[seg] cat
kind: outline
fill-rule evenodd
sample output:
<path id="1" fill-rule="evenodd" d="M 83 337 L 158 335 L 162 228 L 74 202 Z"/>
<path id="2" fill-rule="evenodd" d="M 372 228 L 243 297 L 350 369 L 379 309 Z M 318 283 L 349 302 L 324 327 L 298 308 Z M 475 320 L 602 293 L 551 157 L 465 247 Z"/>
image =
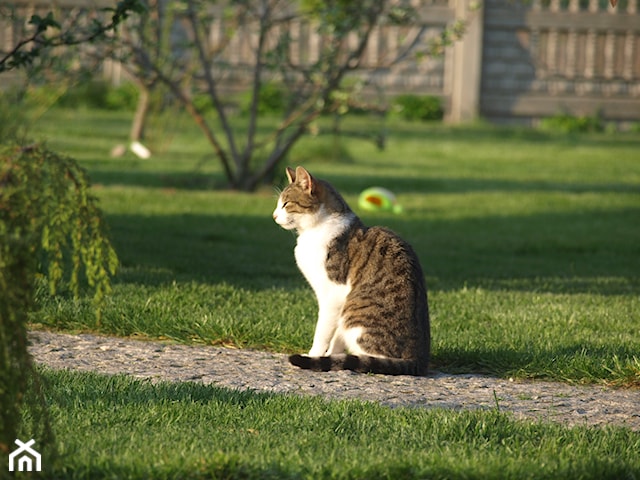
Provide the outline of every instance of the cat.
<path id="1" fill-rule="evenodd" d="M 289 183 L 280 194 L 273 215 L 275 222 L 286 230 L 296 230 L 298 235 L 294 253 L 297 265 L 314 291 L 318 304 L 318 317 L 312 345 L 308 355 L 290 355 L 289 361 L 300 368 L 321 371 L 339 370 L 396 375 L 404 374 L 421 376 L 427 373 L 430 351 L 430 326 L 427 295 L 423 272 L 417 256 L 409 244 L 387 228 L 365 226 L 338 192 L 327 182 L 314 177 L 302 167 L 297 167 L 295 171 L 287 166 L 286 173 Z"/>

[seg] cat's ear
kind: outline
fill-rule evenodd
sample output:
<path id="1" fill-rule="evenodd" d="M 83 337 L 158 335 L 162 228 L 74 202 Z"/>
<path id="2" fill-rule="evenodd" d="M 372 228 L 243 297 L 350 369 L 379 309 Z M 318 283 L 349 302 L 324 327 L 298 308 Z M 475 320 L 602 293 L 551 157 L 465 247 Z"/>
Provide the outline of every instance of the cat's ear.
<path id="1" fill-rule="evenodd" d="M 286 167 L 286 174 L 289 181 L 289 183 L 293 183 L 295 181 L 296 175 L 295 171 L 291 168 L 290 167 Z"/>
<path id="2" fill-rule="evenodd" d="M 295 173 L 295 179 L 298 184 L 309 194 L 312 192 L 314 184 L 314 179 L 307 170 L 300 166 L 297 166 Z"/>

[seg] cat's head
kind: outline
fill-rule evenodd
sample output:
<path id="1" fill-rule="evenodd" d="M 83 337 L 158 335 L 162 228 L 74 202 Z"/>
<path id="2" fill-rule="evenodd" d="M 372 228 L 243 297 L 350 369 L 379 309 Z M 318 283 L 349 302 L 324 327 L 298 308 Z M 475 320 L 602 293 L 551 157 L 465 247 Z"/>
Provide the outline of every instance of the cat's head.
<path id="1" fill-rule="evenodd" d="M 314 226 L 328 217 L 334 215 L 346 214 L 351 211 L 343 199 L 327 182 L 314 178 L 305 168 L 298 166 L 295 171 L 287 166 L 286 172 L 289 184 L 279 196 L 276 208 L 273 213 L 274 220 L 283 228 L 289 230 L 295 229 L 300 231 Z"/>

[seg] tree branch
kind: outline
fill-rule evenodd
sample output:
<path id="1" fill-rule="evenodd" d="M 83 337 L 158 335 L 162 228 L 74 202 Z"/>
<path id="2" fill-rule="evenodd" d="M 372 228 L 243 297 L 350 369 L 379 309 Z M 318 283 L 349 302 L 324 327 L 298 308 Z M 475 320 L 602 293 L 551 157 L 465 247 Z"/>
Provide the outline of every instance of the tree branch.
<path id="1" fill-rule="evenodd" d="M 264 163 L 259 171 L 251 177 L 250 181 L 248 186 L 252 189 L 268 175 L 275 167 L 280 160 L 288 153 L 291 148 L 306 131 L 307 125 L 315 118 L 319 116 L 320 112 L 314 112 L 312 116 L 306 122 L 299 124 L 292 134 L 286 138 L 284 142 L 277 142 L 279 143 L 272 151 L 268 158 Z"/>
<path id="2" fill-rule="evenodd" d="M 212 74 L 212 65 L 206 54 L 204 47 L 204 41 L 201 37 L 200 29 L 196 11 L 193 0 L 188 0 L 187 15 L 192 26 L 194 38 L 194 44 L 197 50 L 200 62 L 203 69 L 203 73 L 207 86 L 207 90 L 219 118 L 230 148 L 232 156 L 238 170 L 241 170 L 241 162 L 235 140 L 235 136 L 229 122 L 223 105 L 218 94 L 216 82 Z M 232 174 L 228 178 L 234 184 L 237 180 L 236 175 L 233 175 L 229 169 L 229 165 L 226 165 L 227 175 Z"/>
<path id="3" fill-rule="evenodd" d="M 221 162 L 226 176 L 231 185 L 237 186 L 237 180 L 230 166 L 228 155 L 209 126 L 201 112 L 185 94 L 178 84 L 162 72 L 157 65 L 152 64 L 151 67 L 158 77 L 171 91 L 176 98 L 180 101 L 202 131 L 214 150 Z"/>
<path id="4" fill-rule="evenodd" d="M 28 22 L 36 28 L 35 33 L 20 41 L 6 54 L 0 60 L 0 72 L 6 71 L 21 67 L 32 63 L 34 59 L 38 57 L 42 48 L 52 48 L 62 46 L 74 46 L 95 41 L 106 33 L 113 30 L 132 13 L 140 13 L 144 11 L 145 7 L 140 0 L 122 0 L 113 8 L 106 8 L 102 11 L 113 13 L 110 22 L 103 24 L 96 20 L 91 23 L 91 28 L 86 32 L 79 32 L 79 36 L 74 36 L 70 30 L 51 37 L 46 37 L 45 32 L 50 27 L 60 30 L 60 25 L 55 21 L 51 12 L 44 18 L 34 14 Z M 28 44 L 35 44 L 34 48 L 26 52 L 22 51 Z"/>
<path id="5" fill-rule="evenodd" d="M 262 57 L 265 45 L 265 40 L 270 28 L 269 19 L 271 15 L 271 6 L 268 0 L 262 0 L 261 5 L 261 12 L 259 12 L 259 34 L 258 43 L 255 56 L 255 61 L 253 69 L 253 75 L 251 99 L 249 118 L 249 123 L 247 133 L 247 142 L 241 159 L 243 175 L 247 169 L 254 149 L 256 129 L 257 129 L 258 106 L 261 92 L 263 62 Z"/>

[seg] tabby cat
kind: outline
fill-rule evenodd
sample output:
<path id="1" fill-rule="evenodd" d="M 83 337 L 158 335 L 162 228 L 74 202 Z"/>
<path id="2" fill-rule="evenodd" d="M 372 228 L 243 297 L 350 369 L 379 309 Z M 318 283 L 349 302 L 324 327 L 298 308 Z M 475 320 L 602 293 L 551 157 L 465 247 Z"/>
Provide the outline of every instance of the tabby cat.
<path id="1" fill-rule="evenodd" d="M 345 369 L 367 373 L 424 375 L 427 371 L 430 349 L 430 329 L 427 297 L 423 273 L 418 258 L 410 246 L 393 232 L 381 227 L 366 227 L 350 208 L 340 194 L 327 182 L 313 177 L 303 167 L 285 169 L 290 184 L 280 194 L 273 218 L 284 229 L 298 231 L 295 259 L 299 268 L 313 289 L 318 300 L 319 312 L 312 347 L 307 355 L 293 355 L 289 357 L 291 363 L 301 368 L 322 371 Z"/>

